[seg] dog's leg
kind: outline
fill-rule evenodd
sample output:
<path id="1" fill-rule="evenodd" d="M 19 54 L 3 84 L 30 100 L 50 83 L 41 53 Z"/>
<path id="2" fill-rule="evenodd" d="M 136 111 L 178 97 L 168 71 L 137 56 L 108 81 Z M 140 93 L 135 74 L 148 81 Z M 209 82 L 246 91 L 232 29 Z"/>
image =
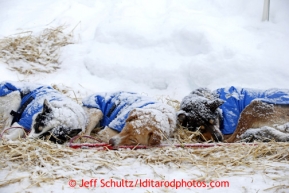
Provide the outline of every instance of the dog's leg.
<path id="1" fill-rule="evenodd" d="M 272 127 L 266 126 L 260 128 L 256 128 L 248 129 L 241 137 L 242 139 L 253 138 L 251 139 L 258 140 L 264 142 L 268 142 L 272 140 L 274 140 L 277 142 L 288 142 L 289 140 L 289 134 L 287 133 L 282 132 Z"/>
<path id="2" fill-rule="evenodd" d="M 24 128 L 23 130 L 22 126 L 15 122 L 11 127 L 15 127 L 16 128 L 7 129 L 9 130 L 4 130 L 4 132 L 2 138 L 8 140 L 14 140 L 24 137 L 25 133 Z"/>
<path id="3" fill-rule="evenodd" d="M 102 114 L 101 110 L 95 108 L 91 108 L 83 107 L 84 110 L 88 118 L 88 122 L 86 127 L 84 135 L 90 135 L 90 134 L 94 128 L 98 125 L 99 121 L 102 119 L 103 115 L 103 112 Z"/>
<path id="4" fill-rule="evenodd" d="M 19 108 L 21 103 L 21 99 L 20 92 L 18 91 L 14 91 L 5 96 L 0 97 L 0 113 L 2 116 L 2 117 L 4 124 L 4 128 L 7 128 L 11 126 L 13 118 L 14 117 L 10 115 L 11 110 L 17 111 Z"/>

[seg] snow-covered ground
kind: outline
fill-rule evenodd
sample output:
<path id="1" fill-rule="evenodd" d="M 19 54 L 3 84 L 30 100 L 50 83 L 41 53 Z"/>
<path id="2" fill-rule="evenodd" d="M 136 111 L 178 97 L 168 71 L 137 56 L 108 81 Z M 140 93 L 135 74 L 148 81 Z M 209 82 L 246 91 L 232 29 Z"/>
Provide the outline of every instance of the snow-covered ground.
<path id="1" fill-rule="evenodd" d="M 49 27 L 56 27 L 60 25 L 66 25 L 67 34 L 74 28 L 74 43 L 66 46 L 60 50 L 61 68 L 53 73 L 47 74 L 39 73 L 31 75 L 24 75 L 17 72 L 8 70 L 7 65 L 0 58 L 0 81 L 9 80 L 17 81 L 21 80 L 46 84 L 66 85 L 84 96 L 95 92 L 123 90 L 144 93 L 153 97 L 166 96 L 175 99 L 180 100 L 192 90 L 198 87 L 207 87 L 211 89 L 230 86 L 246 87 L 263 89 L 272 88 L 288 88 L 289 42 L 289 0 L 272 0 L 270 8 L 270 22 L 261 22 L 264 0 L 156 0 L 47 0 L 43 1 L 35 0 L 0 0 L 0 40 L 4 37 L 25 31 L 31 31 L 36 34 Z M 251 175 L 237 175 L 226 178 L 230 183 L 230 188 L 202 190 L 198 188 L 198 192 L 208 191 L 213 192 L 263 192 L 266 188 L 280 185 L 267 178 L 261 173 L 257 172 Z M 129 167 L 115 167 L 120 176 L 125 174 L 120 171 L 147 173 L 148 178 L 157 178 L 153 173 L 150 166 L 142 165 L 137 161 Z M 187 173 L 180 169 L 160 166 L 156 170 L 171 176 L 167 179 L 180 179 L 193 178 Z M 61 190 L 74 191 L 68 187 L 67 182 L 58 182 L 45 188 L 45 192 L 57 192 Z M 21 182 L 18 187 L 11 186 L 2 187 L 4 192 L 21 191 Z M 25 190 L 29 192 L 40 191 L 32 186 Z M 149 192 L 160 192 L 164 189 L 149 189 Z M 2 171 L 0 180 L 4 180 L 5 175 Z M 281 184 L 289 185 L 288 178 Z M 104 192 L 110 192 L 112 189 L 100 189 Z M 282 175 L 282 171 L 276 171 L 276 175 Z M 146 189 L 137 189 L 141 192 L 146 192 Z M 173 188 L 167 191 L 176 192 Z M 80 189 L 85 192 L 89 189 Z M 270 189 L 266 192 L 274 191 Z M 287 192 L 283 189 L 279 191 Z"/>
<path id="2" fill-rule="evenodd" d="M 74 33 L 76 43 L 65 47 L 61 54 L 61 69 L 55 73 L 47 75 L 22 76 L 16 73 L 7 71 L 5 63 L 0 66 L 2 80 L 22 80 L 39 81 L 45 84 L 58 83 L 73 87 L 81 86 L 92 91 L 104 91 L 127 90 L 146 93 L 150 95 L 168 95 L 179 100 L 193 89 L 202 86 L 208 87 L 212 89 L 231 85 L 244 87 L 263 88 L 288 88 L 287 80 L 289 73 L 287 69 L 289 55 L 287 53 L 289 45 L 288 30 L 289 14 L 288 10 L 289 4 L 286 0 L 275 0 L 271 2 L 270 17 L 270 22 L 261 22 L 263 7 L 263 0 L 248 1 L 242 0 L 214 0 L 210 1 L 194 0 L 171 1 L 167 0 L 150 1 L 128 0 L 122 1 L 96 0 L 58 0 L 47 0 L 43 2 L 34 0 L 8 1 L 1 0 L 0 13 L 0 38 L 24 31 L 39 32 L 45 28 L 66 24 L 68 33 L 76 26 Z"/>

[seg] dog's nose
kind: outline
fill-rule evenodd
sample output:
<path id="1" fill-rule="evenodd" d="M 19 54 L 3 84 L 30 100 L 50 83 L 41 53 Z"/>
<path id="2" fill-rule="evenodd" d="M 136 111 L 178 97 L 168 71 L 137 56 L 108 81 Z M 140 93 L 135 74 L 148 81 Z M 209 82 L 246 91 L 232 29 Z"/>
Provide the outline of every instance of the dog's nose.
<path id="1" fill-rule="evenodd" d="M 115 139 L 111 138 L 109 141 L 109 144 L 113 146 L 115 146 Z"/>
<path id="2" fill-rule="evenodd" d="M 223 140 L 223 136 L 222 135 L 218 133 L 214 133 L 214 138 L 213 136 L 214 140 L 216 140 L 218 142 L 222 142 Z"/>

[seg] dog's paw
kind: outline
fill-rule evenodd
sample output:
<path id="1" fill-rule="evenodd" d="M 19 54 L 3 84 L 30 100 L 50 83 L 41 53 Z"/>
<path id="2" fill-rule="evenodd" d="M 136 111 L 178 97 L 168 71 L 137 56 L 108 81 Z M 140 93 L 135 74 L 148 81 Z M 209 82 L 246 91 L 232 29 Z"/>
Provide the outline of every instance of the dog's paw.
<path id="1" fill-rule="evenodd" d="M 7 140 L 16 140 L 25 136 L 25 132 L 23 128 L 13 128 L 5 130 L 4 131 L 2 134 L 2 139 Z"/>

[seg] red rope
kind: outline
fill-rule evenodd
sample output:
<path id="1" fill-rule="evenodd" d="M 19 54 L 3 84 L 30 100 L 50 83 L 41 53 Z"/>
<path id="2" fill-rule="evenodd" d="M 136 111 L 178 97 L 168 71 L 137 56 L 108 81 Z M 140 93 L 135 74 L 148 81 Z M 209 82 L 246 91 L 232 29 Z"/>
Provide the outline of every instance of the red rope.
<path id="1" fill-rule="evenodd" d="M 94 147 L 101 147 L 110 146 L 110 144 L 103 143 L 99 140 L 95 138 L 90 136 L 83 135 L 81 136 L 76 136 L 70 139 L 69 146 L 69 147 L 77 149 L 76 148 Z M 81 138 L 87 138 L 92 139 L 100 143 L 93 144 L 91 143 L 76 143 L 78 144 L 72 143 L 76 140 Z"/>
<path id="2" fill-rule="evenodd" d="M 98 148 L 104 150 L 108 150 L 127 149 L 135 150 L 138 149 L 147 149 L 157 147 L 157 148 L 166 147 L 174 147 L 193 148 L 204 148 L 220 146 L 227 146 L 231 144 L 231 143 L 205 143 L 185 144 L 173 144 L 175 145 L 165 144 L 156 146 L 136 145 L 126 145 L 115 147 L 114 147 L 109 144 L 101 142 L 99 139 L 90 136 L 86 136 L 84 135 L 82 136 L 76 136 L 72 138 L 69 142 L 69 147 L 76 149 L 81 148 Z M 100 143 L 74 143 L 75 139 L 76 140 L 82 138 L 87 138 L 92 139 L 98 142 Z M 19 128 L 25 130 L 26 134 L 28 132 L 25 128 L 21 127 L 11 127 L 4 129 L 0 135 L 0 139 L 1 139 L 3 135 L 7 130 L 15 128 Z M 246 145 L 257 145 L 259 144 L 253 143 L 241 143 L 239 144 Z"/>
<path id="3" fill-rule="evenodd" d="M 134 145 L 136 146 L 130 145 L 126 145 L 115 147 L 111 146 L 110 144 L 104 143 L 71 143 L 75 140 L 74 139 L 73 137 L 70 141 L 69 147 L 76 149 L 81 148 L 98 148 L 102 150 L 110 150 L 125 149 L 129 149 L 133 150 L 138 149 L 147 149 L 157 147 L 157 148 L 166 147 L 174 147 L 193 148 L 205 148 L 221 146 L 228 146 L 231 144 L 229 143 L 209 143 L 211 144 L 205 143 L 185 144 L 179 144 L 169 145 L 171 144 L 165 145 L 152 146 L 140 145 Z M 257 145 L 259 144 L 253 143 L 241 143 L 239 144 L 246 145 Z M 90 139 L 95 139 L 95 138 L 88 136 L 81 136 L 83 137 L 92 138 Z"/>

